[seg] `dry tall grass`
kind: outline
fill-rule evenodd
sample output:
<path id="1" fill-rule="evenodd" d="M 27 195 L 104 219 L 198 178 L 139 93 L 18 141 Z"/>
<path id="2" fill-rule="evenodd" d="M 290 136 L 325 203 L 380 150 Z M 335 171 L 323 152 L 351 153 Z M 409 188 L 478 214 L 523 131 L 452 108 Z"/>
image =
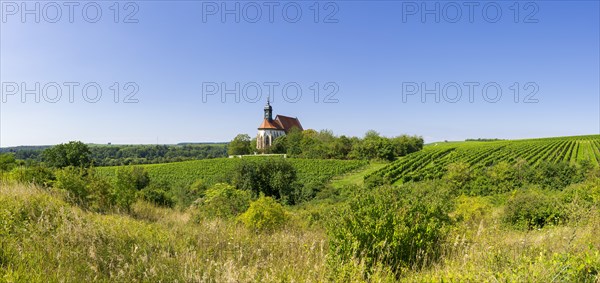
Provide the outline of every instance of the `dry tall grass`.
<path id="1" fill-rule="evenodd" d="M 336 274 L 331 273 L 326 234 L 321 228 L 291 222 L 285 229 L 271 233 L 255 233 L 233 220 L 204 220 L 199 223 L 190 220 L 189 213 L 138 202 L 128 215 L 113 214 L 105 215 L 84 211 L 63 201 L 59 193 L 29 185 L 0 183 L 0 282 L 84 282 L 88 281 L 207 282 L 365 282 L 364 265 L 358 260 L 336 269 Z M 369 276 L 369 282 L 561 282 L 576 281 L 583 278 L 589 282 L 600 282 L 600 214 L 595 206 L 578 212 L 579 218 L 569 224 L 528 231 L 509 228 L 498 219 L 502 207 L 491 206 L 465 221 L 458 223 L 446 245 L 442 259 L 433 265 L 424 269 L 407 270 L 398 279 L 384 266 L 377 267 Z"/>
<path id="2" fill-rule="evenodd" d="M 218 220 L 205 221 L 197 224 L 190 221 L 187 213 L 170 209 L 158 208 L 146 203 L 135 203 L 131 215 L 102 215 L 83 211 L 64 202 L 54 194 L 33 186 L 3 183 L 0 187 L 0 236 L 0 247 L 0 281 L 15 282 L 65 281 L 70 282 L 98 281 L 229 282 L 326 282 L 326 240 L 323 232 L 318 230 L 300 230 L 292 226 L 272 234 L 255 234 L 234 221 Z"/>

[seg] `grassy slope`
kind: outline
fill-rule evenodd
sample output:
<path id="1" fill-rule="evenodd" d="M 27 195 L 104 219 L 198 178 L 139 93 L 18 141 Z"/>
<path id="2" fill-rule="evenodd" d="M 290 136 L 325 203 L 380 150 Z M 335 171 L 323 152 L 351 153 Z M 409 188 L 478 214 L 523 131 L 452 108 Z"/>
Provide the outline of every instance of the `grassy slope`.
<path id="1" fill-rule="evenodd" d="M 255 234 L 233 220 L 203 220 L 198 223 L 190 222 L 190 213 L 155 207 L 145 203 L 136 203 L 130 215 L 102 215 L 83 211 L 64 202 L 60 194 L 30 186 L 0 183 L 0 282 L 84 281 L 108 281 L 257 282 L 326 282 L 331 281 L 364 282 L 361 263 L 351 264 L 344 274 L 331 274 L 327 268 L 328 248 L 321 221 L 312 226 L 307 224 L 308 215 L 316 219 L 325 219 L 331 208 L 317 203 L 309 211 L 290 209 L 292 217 L 286 228 L 273 234 Z M 482 197 L 461 197 L 453 216 L 461 215 L 464 219 L 455 225 L 441 261 L 424 270 L 407 270 L 400 281 L 413 282 L 451 281 L 485 282 L 508 281 L 569 282 L 583 272 L 596 272 L 596 282 L 600 282 L 600 236 L 600 217 L 598 205 L 582 209 L 579 218 L 566 225 L 530 231 L 515 230 L 502 224 L 501 215 L 505 207 L 497 198 L 508 198 L 508 194 L 504 196 Z M 375 163 L 359 169 L 355 168 L 331 181 L 333 187 L 341 187 L 347 184 L 361 184 L 363 176 L 386 165 Z M 181 162 L 168 164 L 146 165 L 151 174 L 157 174 L 169 168 L 168 174 L 181 175 L 180 166 L 199 169 L 205 168 L 195 163 Z M 397 280 L 382 270 L 374 272 L 372 282 L 394 282 Z M 599 192 L 600 180 L 594 179 L 583 186 L 582 190 Z M 221 174 L 232 164 L 226 159 L 217 159 L 218 164 L 215 175 Z M 309 171 L 318 173 L 319 165 Z M 470 144 L 482 142 L 464 142 Z M 192 161 L 207 162 L 211 160 Z"/>
<path id="2" fill-rule="evenodd" d="M 0 184 L 0 282 L 56 282 L 66 280 L 70 282 L 87 282 L 91 281 L 122 282 L 140 281 L 149 282 L 277 282 L 295 280 L 303 282 L 324 282 L 326 245 L 325 234 L 319 229 L 298 228 L 291 225 L 281 231 L 270 234 L 255 234 L 233 220 L 206 220 L 196 223 L 189 221 L 190 213 L 155 207 L 145 203 L 136 203 L 130 215 L 104 215 L 83 211 L 62 201 L 60 195 L 33 186 Z"/>
<path id="3" fill-rule="evenodd" d="M 333 178 L 329 183 L 335 188 L 341 188 L 345 186 L 352 185 L 356 185 L 360 186 L 363 185 L 364 177 L 366 175 L 384 167 L 390 163 L 384 162 L 371 162 L 368 166 L 362 167 L 358 169 L 340 176 Z"/>
<path id="4" fill-rule="evenodd" d="M 201 282 L 363 282 L 364 266 L 359 263 L 349 263 L 342 274 L 332 274 L 327 267 L 328 249 L 327 238 L 322 229 L 303 225 L 303 215 L 293 215 L 285 229 L 271 234 L 256 234 L 232 220 L 203 220 L 198 223 L 190 222 L 190 213 L 170 209 L 158 208 L 145 203 L 136 203 L 129 215 L 103 215 L 83 211 L 62 201 L 60 195 L 30 186 L 0 184 L 0 281 L 13 282 L 55 282 L 65 280 L 76 282 L 94 281 Z M 597 283 L 600 267 L 600 215 L 597 207 L 583 209 L 578 219 L 567 226 L 547 227 L 541 230 L 521 231 L 500 224 L 500 215 L 504 207 L 492 198 L 462 197 L 453 216 L 461 215 L 465 219 L 454 226 L 441 261 L 423 270 L 406 270 L 400 281 L 411 282 L 453 281 L 484 282 L 569 282 L 582 273 L 595 273 Z M 371 282 L 394 282 L 398 280 L 382 269 L 374 272 Z M 599 191 L 600 182 L 591 182 L 581 189 Z"/>

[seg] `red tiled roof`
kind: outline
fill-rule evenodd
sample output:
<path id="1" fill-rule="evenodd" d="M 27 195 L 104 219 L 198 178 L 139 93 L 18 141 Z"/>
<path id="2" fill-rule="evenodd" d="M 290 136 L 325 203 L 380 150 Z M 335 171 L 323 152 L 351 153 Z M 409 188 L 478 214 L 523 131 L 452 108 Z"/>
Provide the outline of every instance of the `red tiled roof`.
<path id="1" fill-rule="evenodd" d="M 280 124 L 276 121 L 275 120 L 271 121 L 267 120 L 269 119 L 264 119 L 258 129 L 276 129 L 283 130 L 283 129 Z"/>
<path id="2" fill-rule="evenodd" d="M 302 126 L 297 118 L 294 118 L 286 116 L 281 115 L 277 115 L 275 119 L 271 121 L 267 120 L 269 119 L 264 119 L 258 129 L 269 129 L 284 130 L 286 133 L 290 131 L 293 127 L 297 127 L 298 128 L 302 131 L 303 130 Z"/>
<path id="3" fill-rule="evenodd" d="M 281 129 L 283 129 L 286 133 L 294 127 L 301 129 L 299 130 L 303 130 L 302 126 L 297 118 L 294 118 L 286 116 L 281 115 L 277 115 L 275 119 L 275 121 L 279 124 Z"/>

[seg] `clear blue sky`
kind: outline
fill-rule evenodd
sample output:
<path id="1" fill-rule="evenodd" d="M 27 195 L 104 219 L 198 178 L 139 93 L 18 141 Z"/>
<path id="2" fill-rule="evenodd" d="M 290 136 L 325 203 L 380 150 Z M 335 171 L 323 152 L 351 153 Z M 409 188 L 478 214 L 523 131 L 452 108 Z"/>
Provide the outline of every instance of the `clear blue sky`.
<path id="1" fill-rule="evenodd" d="M 467 2 L 427 2 L 395 1 L 364 1 L 322 2 L 316 7 L 313 2 L 245 2 L 155 1 L 121 2 L 117 10 L 112 1 L 70 6 L 64 2 L 2 2 L 0 75 L 2 83 L 0 146 L 55 144 L 75 140 L 91 143 L 161 143 L 229 141 L 238 133 L 256 134 L 269 88 L 265 83 L 276 83 L 273 106 L 275 114 L 297 116 L 305 128 L 330 129 L 336 134 L 361 136 L 370 128 L 390 137 L 401 134 L 422 135 L 426 142 L 472 138 L 522 138 L 600 133 L 599 1 L 555 1 L 519 2 L 480 2 L 475 7 Z M 82 90 L 87 83 L 88 100 L 94 100 L 96 85 L 102 89 L 102 95 L 95 104 L 83 99 Z M 221 102 L 222 83 L 234 91 Z M 124 98 L 138 86 L 133 103 L 123 103 Z M 114 82 L 120 83 L 119 103 L 114 102 Z M 261 85 L 262 95 L 258 102 L 248 101 L 256 97 L 256 84 Z M 314 83 L 319 83 L 319 103 L 314 102 Z M 294 103 L 295 86 L 302 88 L 302 97 Z M 69 83 L 75 83 L 73 101 L 69 102 Z M 457 85 L 461 87 L 462 97 L 453 103 Z M 322 100 L 337 87 L 337 92 L 327 104 Z M 500 99 L 493 104 L 497 86 L 503 91 Z M 519 102 L 514 102 L 515 82 L 519 87 Z M 56 85 L 61 87 L 62 97 L 56 98 Z M 239 24 L 235 18 L 236 2 L 239 6 Z M 236 103 L 234 93 L 247 96 Z M 281 93 L 286 83 L 288 100 Z M 470 82 L 474 89 L 472 100 L 469 96 Z M 487 84 L 487 101 L 481 90 Z M 222 15 L 223 8 L 235 11 Z M 436 93 L 444 96 L 436 103 Z M 40 103 L 35 101 L 36 93 L 40 95 Z M 235 82 L 241 85 L 235 92 Z"/>

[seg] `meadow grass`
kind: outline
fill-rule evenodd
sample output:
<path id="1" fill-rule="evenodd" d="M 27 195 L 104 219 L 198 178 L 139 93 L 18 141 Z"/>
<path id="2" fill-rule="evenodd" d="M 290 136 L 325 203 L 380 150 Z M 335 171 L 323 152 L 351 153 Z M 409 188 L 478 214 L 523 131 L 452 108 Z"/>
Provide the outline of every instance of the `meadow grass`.
<path id="1" fill-rule="evenodd" d="M 390 163 L 388 162 L 377 162 L 371 161 L 367 166 L 358 170 L 353 171 L 340 176 L 338 176 L 332 179 L 329 184 L 335 188 L 342 188 L 346 186 L 354 185 L 361 186 L 364 184 L 364 177 L 368 174 L 376 171 L 384 167 Z"/>
<path id="2" fill-rule="evenodd" d="M 268 233 L 255 233 L 234 219 L 203 219 L 198 222 L 191 221 L 191 211 L 157 207 L 149 203 L 138 201 L 127 214 L 102 214 L 85 211 L 64 201 L 61 193 L 31 185 L 0 183 L 0 282 L 82 282 L 89 281 L 112 282 L 315 282 L 472 282 L 600 282 L 600 215 L 597 205 L 589 207 L 575 206 L 577 218 L 566 224 L 530 230 L 516 229 L 501 222 L 503 202 L 490 197 L 459 197 L 457 208 L 452 215 L 457 220 L 444 244 L 441 258 L 428 266 L 407 268 L 398 276 L 381 264 L 367 271 L 363 261 L 357 258 L 344 264 L 332 260 L 324 227 L 327 220 L 325 212 L 315 225 L 307 225 L 307 214 L 325 211 L 332 213 L 332 206 L 319 202 L 304 206 L 303 210 L 286 208 L 292 217 L 283 229 Z"/>
<path id="3" fill-rule="evenodd" d="M 147 203 L 137 202 L 129 215 L 112 214 L 108 215 L 86 212 L 63 201 L 55 194 L 34 186 L 13 184 L 2 184 L 0 188 L 1 226 L 0 281 L 9 282 L 82 282 L 86 281 L 211 282 L 265 282 L 298 281 L 321 282 L 325 281 L 326 240 L 323 231 L 298 229 L 291 225 L 282 230 L 269 234 L 256 234 L 234 220 L 215 219 L 202 221 L 197 224 L 189 221 L 189 213 L 165 208 L 159 208 Z"/>

